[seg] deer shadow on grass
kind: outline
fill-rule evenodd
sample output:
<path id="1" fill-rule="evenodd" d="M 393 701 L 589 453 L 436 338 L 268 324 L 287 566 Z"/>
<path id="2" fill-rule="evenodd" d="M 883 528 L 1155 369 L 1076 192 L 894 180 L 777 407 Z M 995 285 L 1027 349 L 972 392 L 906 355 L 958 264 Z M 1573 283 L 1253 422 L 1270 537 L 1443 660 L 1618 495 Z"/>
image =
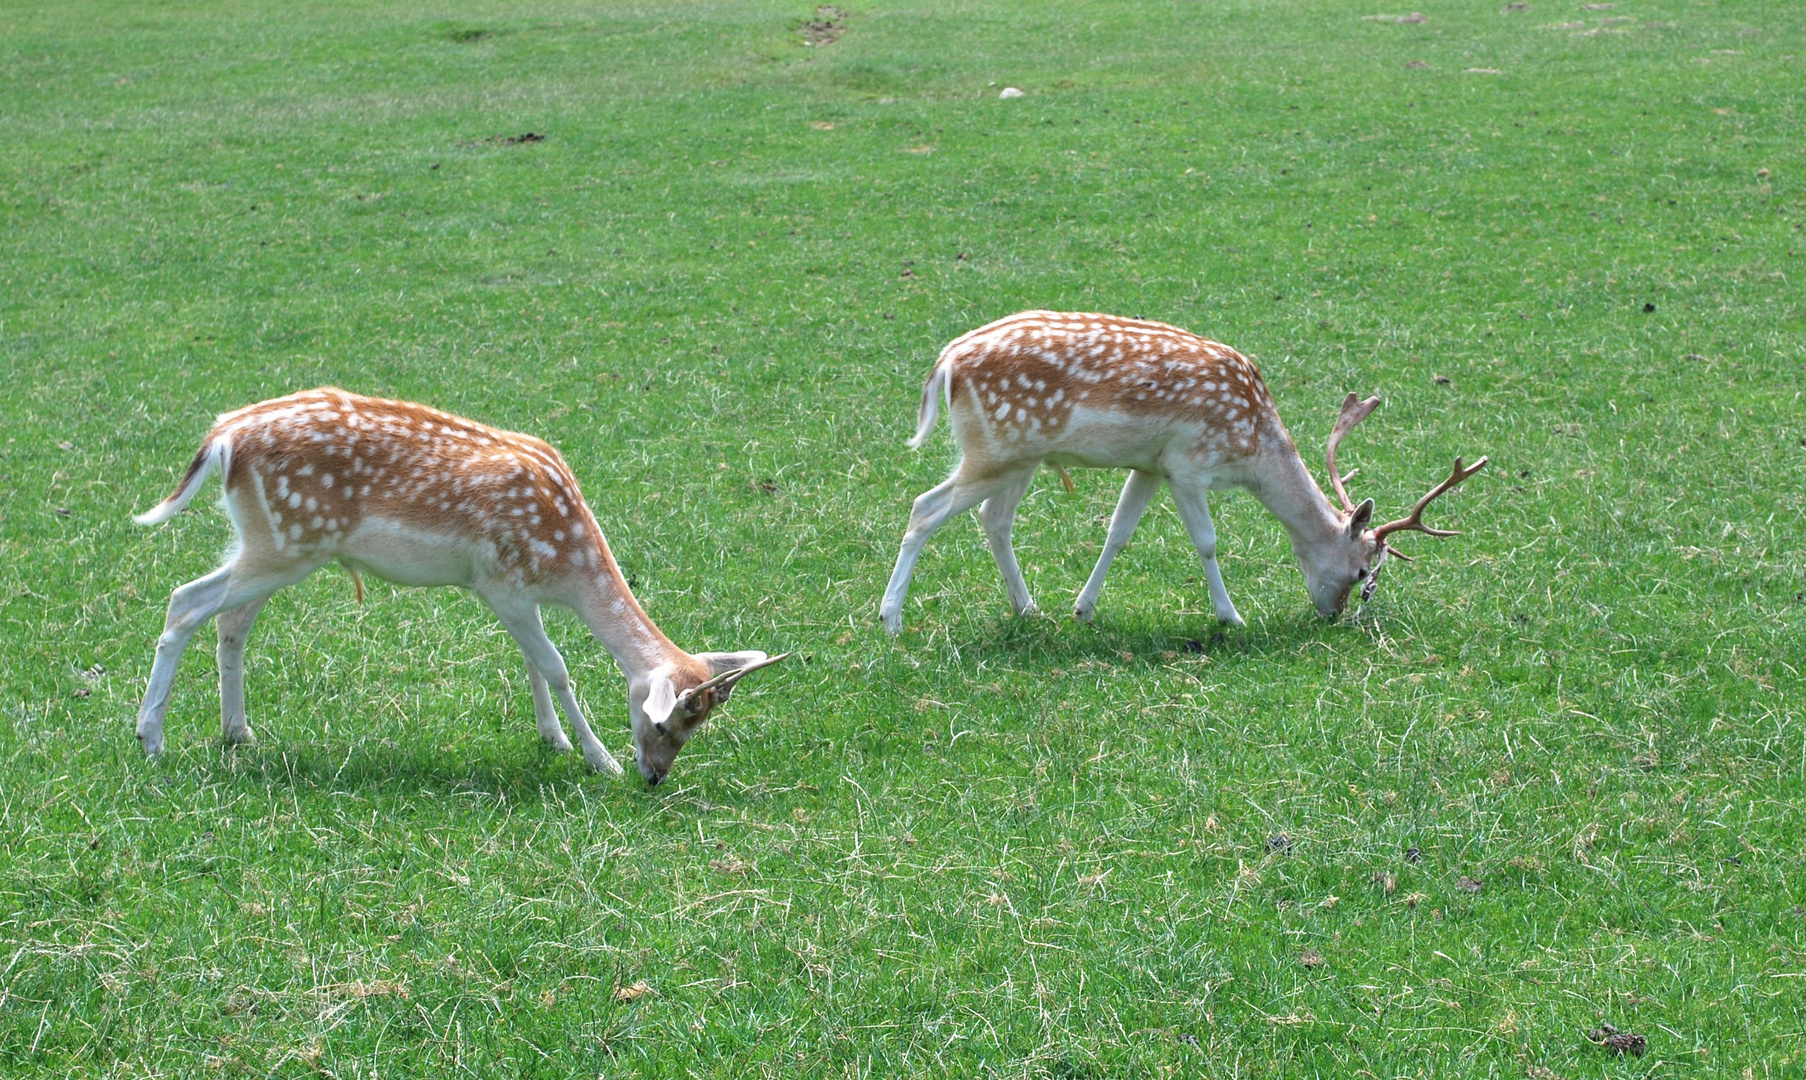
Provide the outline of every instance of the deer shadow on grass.
<path id="1" fill-rule="evenodd" d="M 923 646 L 929 650 L 944 642 L 950 656 L 974 661 L 1067 668 L 1089 662 L 1151 668 L 1165 665 L 1176 658 L 1268 658 L 1293 654 L 1303 645 L 1316 641 L 1335 649 L 1338 638 L 1351 634 L 1365 646 L 1366 633 L 1348 619 L 1330 624 L 1307 610 L 1258 618 L 1244 627 L 1228 627 L 1209 615 L 1127 614 L 1117 619 L 1101 612 L 1092 622 L 1080 624 L 1068 616 L 1037 614 L 1021 617 L 1004 616 L 988 624 L 918 628 L 927 632 Z"/>
<path id="2" fill-rule="evenodd" d="M 381 734 L 335 738 L 304 728 L 279 734 L 260 731 L 258 743 L 236 748 L 212 740 L 175 751 L 183 771 L 199 769 L 223 783 L 248 785 L 267 790 L 308 790 L 321 794 L 346 793 L 486 798 L 507 805 L 534 805 L 555 801 L 577 784 L 595 784 L 597 791 L 646 790 L 629 764 L 627 776 L 615 780 L 589 771 L 576 751 L 558 755 L 540 741 L 528 716 L 518 737 L 507 732 L 447 750 L 436 746 L 407 745 Z"/>

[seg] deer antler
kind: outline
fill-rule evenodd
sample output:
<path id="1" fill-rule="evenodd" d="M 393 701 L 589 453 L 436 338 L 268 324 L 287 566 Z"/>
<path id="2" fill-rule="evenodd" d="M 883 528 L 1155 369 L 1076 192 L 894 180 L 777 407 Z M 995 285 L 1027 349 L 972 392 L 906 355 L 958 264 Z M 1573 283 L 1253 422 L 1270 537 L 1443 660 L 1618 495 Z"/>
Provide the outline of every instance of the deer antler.
<path id="1" fill-rule="evenodd" d="M 1331 480 L 1345 512 L 1353 513 L 1355 505 L 1346 492 L 1344 485 L 1358 470 L 1351 471 L 1345 476 L 1339 473 L 1336 463 L 1336 451 L 1343 438 L 1364 420 L 1376 408 L 1380 401 L 1377 395 L 1360 402 L 1352 391 L 1347 396 L 1341 408 L 1339 416 L 1328 442 L 1327 460 Z"/>
<path id="2" fill-rule="evenodd" d="M 735 684 L 748 674 L 782 661 L 791 654 L 787 652 L 748 665 L 719 674 L 683 692 L 677 699 L 678 706 L 688 712 L 694 712 L 697 703 L 704 692 L 718 689 L 717 700 L 725 700 Z"/>
<path id="3" fill-rule="evenodd" d="M 1484 467 L 1489 459 L 1484 456 L 1470 466 L 1465 468 L 1460 457 L 1456 457 L 1451 475 L 1432 489 L 1418 501 L 1408 517 L 1380 525 L 1374 531 L 1375 538 L 1383 543 L 1386 536 L 1396 531 L 1418 531 L 1432 536 L 1443 537 L 1458 535 L 1456 531 L 1435 529 L 1424 525 L 1421 520 L 1421 514 L 1431 502 Z"/>

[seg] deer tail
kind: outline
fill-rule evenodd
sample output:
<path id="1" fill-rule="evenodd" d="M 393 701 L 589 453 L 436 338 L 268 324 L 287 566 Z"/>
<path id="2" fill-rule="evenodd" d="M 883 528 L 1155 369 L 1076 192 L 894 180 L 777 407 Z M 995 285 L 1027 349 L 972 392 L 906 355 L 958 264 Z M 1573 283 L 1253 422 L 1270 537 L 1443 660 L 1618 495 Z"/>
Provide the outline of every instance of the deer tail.
<path id="1" fill-rule="evenodd" d="M 165 500 L 143 513 L 133 516 L 134 523 L 145 526 L 156 526 L 168 521 L 185 508 L 211 473 L 217 468 L 224 475 L 230 459 L 231 446 L 229 436 L 211 435 L 203 443 L 177 487 Z"/>
<path id="2" fill-rule="evenodd" d="M 920 448 L 936 424 L 943 399 L 947 400 L 950 408 L 950 365 L 944 361 L 937 364 L 925 383 L 918 412 L 918 423 L 916 433 L 906 444 L 912 449 Z"/>

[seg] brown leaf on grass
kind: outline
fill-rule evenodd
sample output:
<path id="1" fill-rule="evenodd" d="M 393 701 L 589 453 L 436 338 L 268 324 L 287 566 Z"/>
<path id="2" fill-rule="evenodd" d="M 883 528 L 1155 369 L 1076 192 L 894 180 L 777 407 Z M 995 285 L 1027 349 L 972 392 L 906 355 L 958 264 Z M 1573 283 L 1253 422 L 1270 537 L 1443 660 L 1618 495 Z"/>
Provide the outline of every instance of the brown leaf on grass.
<path id="1" fill-rule="evenodd" d="M 709 864 L 710 868 L 721 873 L 735 875 L 743 875 L 749 873 L 753 868 L 753 864 L 734 855 L 729 855 L 724 858 L 711 860 Z"/>
<path id="2" fill-rule="evenodd" d="M 1405 63 L 1404 66 L 1409 69 L 1424 69 L 1428 67 L 1427 62 L 1420 60 L 1413 60 Z"/>
<path id="3" fill-rule="evenodd" d="M 1327 962 L 1321 953 L 1314 949 L 1307 948 L 1301 953 L 1300 960 L 1301 965 L 1308 969 L 1313 969 L 1325 966 Z"/>
<path id="4" fill-rule="evenodd" d="M 1397 889 L 1397 879 L 1393 873 L 1385 871 L 1375 871 L 1370 878 L 1371 882 L 1379 886 L 1385 895 L 1391 896 Z"/>
<path id="5" fill-rule="evenodd" d="M 1458 879 L 1457 888 L 1466 893 L 1477 894 L 1482 891 L 1484 886 L 1483 881 L 1464 875 Z"/>
<path id="6" fill-rule="evenodd" d="M 641 980 L 626 986 L 618 986 L 613 993 L 613 1000 L 619 1004 L 625 1004 L 632 1003 L 650 992 L 650 987 L 645 981 Z"/>
<path id="7" fill-rule="evenodd" d="M 1561 1075 L 1550 1069 L 1539 1065 L 1531 1064 L 1526 1066 L 1526 1076 L 1531 1080 L 1566 1080 Z"/>

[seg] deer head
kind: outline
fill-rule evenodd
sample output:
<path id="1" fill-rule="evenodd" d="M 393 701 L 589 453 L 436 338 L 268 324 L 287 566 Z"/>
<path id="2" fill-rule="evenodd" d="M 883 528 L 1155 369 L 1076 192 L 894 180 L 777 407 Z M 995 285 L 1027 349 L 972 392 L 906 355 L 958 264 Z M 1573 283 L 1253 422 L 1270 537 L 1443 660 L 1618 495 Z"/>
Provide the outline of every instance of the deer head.
<path id="1" fill-rule="evenodd" d="M 1369 528 L 1375 505 L 1369 498 L 1356 505 L 1344 487 L 1358 470 L 1340 474 L 1336 461 L 1337 450 L 1344 437 L 1371 414 L 1381 400 L 1376 396 L 1361 400 L 1352 392 L 1345 399 L 1327 445 L 1327 463 L 1332 485 L 1341 505 L 1340 542 L 1317 554 L 1314 565 L 1306 560 L 1307 582 L 1321 614 L 1333 619 L 1345 609 L 1349 595 L 1358 584 L 1362 603 L 1370 599 L 1377 587 L 1377 573 L 1388 555 L 1410 560 L 1387 543 L 1387 536 L 1402 531 L 1416 531 L 1439 537 L 1458 535 L 1455 531 L 1435 529 L 1422 524 L 1421 514 L 1432 501 L 1483 468 L 1489 460 L 1484 456 L 1468 467 L 1457 456 L 1451 475 L 1421 498 L 1407 517 Z"/>
<path id="2" fill-rule="evenodd" d="M 701 681 L 679 691 L 680 674 L 671 670 L 653 673 L 642 694 L 630 692 L 637 767 L 647 784 L 657 786 L 668 772 L 676 756 L 716 705 L 725 702 L 738 682 L 752 672 L 784 660 L 788 652 L 771 658 L 759 650 L 727 653 L 700 653 L 693 656 L 713 674 Z"/>

